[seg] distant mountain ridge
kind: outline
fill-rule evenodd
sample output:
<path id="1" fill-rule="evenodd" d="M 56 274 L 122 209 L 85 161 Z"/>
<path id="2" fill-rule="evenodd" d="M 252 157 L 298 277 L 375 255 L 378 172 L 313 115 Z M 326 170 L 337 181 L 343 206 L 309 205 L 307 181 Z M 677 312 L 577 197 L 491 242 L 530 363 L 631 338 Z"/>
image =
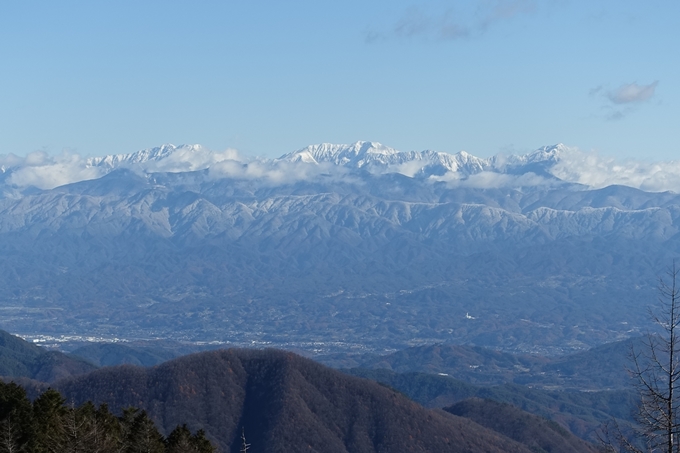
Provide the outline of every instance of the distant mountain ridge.
<path id="1" fill-rule="evenodd" d="M 0 195 L 0 282 L 6 290 L 0 296 L 0 328 L 25 333 L 51 331 L 56 335 L 91 334 L 106 336 L 276 345 L 293 348 L 332 350 L 360 347 L 379 350 L 440 342 L 467 343 L 513 351 L 561 354 L 632 336 L 646 328 L 645 301 L 654 301 L 654 286 L 663 268 L 680 254 L 680 196 L 671 192 L 652 192 L 616 184 L 594 190 L 580 182 L 586 170 L 571 179 L 559 177 L 584 163 L 574 161 L 573 150 L 562 145 L 543 147 L 528 155 L 480 159 L 465 153 L 401 152 L 372 141 L 347 145 L 314 145 L 276 159 L 244 159 L 233 150 L 214 152 L 198 145 L 161 147 L 103 158 L 54 157 L 38 154 L 21 158 L 3 156 Z"/>
<path id="2" fill-rule="evenodd" d="M 559 357 L 546 357 L 535 355 L 514 355 L 477 346 L 441 344 L 422 346 L 404 349 L 387 355 L 362 359 L 360 355 L 350 367 L 377 369 L 385 369 L 400 373 L 423 372 L 450 376 L 477 385 L 497 385 L 509 383 L 527 385 L 533 388 L 553 389 L 563 391 L 594 391 L 631 389 L 631 377 L 626 371 L 629 366 L 629 355 L 632 348 L 639 350 L 644 349 L 644 337 L 635 337 L 630 339 L 606 344 L 584 351 Z"/>
<path id="3" fill-rule="evenodd" d="M 171 144 L 166 144 L 159 147 L 141 150 L 133 153 L 125 154 L 109 155 L 101 157 L 95 157 L 87 159 L 87 165 L 92 166 L 100 166 L 114 169 L 124 165 L 145 163 L 151 161 L 158 161 L 167 158 L 179 149 L 188 149 L 194 152 L 202 150 L 200 145 L 184 145 L 177 147 Z"/>
<path id="4" fill-rule="evenodd" d="M 367 168 L 374 171 L 389 170 L 390 166 L 403 165 L 410 163 L 421 165 L 421 170 L 430 166 L 430 171 L 450 172 L 459 173 L 466 176 L 493 168 L 493 159 L 480 159 L 463 152 L 453 155 L 445 153 L 426 150 L 419 152 L 400 152 L 376 142 L 358 142 L 351 145 L 337 145 L 327 144 L 313 145 L 283 156 L 280 160 L 295 162 L 313 163 L 317 164 L 327 162 L 340 166 L 355 168 Z"/>
<path id="5" fill-rule="evenodd" d="M 526 155 L 496 156 L 484 159 L 476 157 L 464 151 L 455 154 L 451 154 L 429 150 L 421 151 L 401 152 L 376 142 L 364 142 L 360 141 L 350 145 L 320 144 L 310 146 L 282 156 L 280 160 L 318 164 L 325 162 L 329 162 L 339 166 L 345 166 L 357 168 L 370 167 L 382 167 L 387 169 L 391 166 L 407 164 L 412 162 L 420 164 L 424 167 L 439 167 L 440 171 L 457 173 L 463 176 L 468 176 L 487 171 L 492 171 L 501 173 L 509 171 L 520 171 L 523 166 L 541 164 L 546 167 L 559 161 L 561 155 L 567 151 L 567 147 L 562 144 L 542 147 Z"/>
<path id="6" fill-rule="evenodd" d="M 578 451 L 590 451 L 594 453 L 598 450 L 595 446 L 575 437 L 570 436 L 566 430 L 557 424 L 522 411 L 511 405 L 477 398 L 471 398 L 444 409 L 450 413 L 468 418 L 488 428 L 492 429 L 528 446 L 534 451 L 542 451 L 554 453 L 570 453 Z"/>
<path id="7" fill-rule="evenodd" d="M 216 152 L 199 145 L 175 145 L 167 144 L 130 153 L 63 161 L 42 155 L 35 159 L 14 158 L 5 163 L 0 159 L 1 178 L 0 183 L 19 188 L 27 186 L 21 173 L 33 174 L 29 181 L 34 182 L 48 171 L 60 171 L 69 183 L 99 178 L 117 169 L 124 168 L 146 173 L 163 172 L 191 172 L 217 168 L 213 176 L 220 174 L 219 167 L 230 166 L 230 176 L 249 178 L 255 173 L 277 171 L 290 171 L 290 168 L 280 168 L 281 164 L 305 165 L 316 164 L 329 164 L 346 169 L 357 170 L 361 169 L 379 173 L 395 173 L 431 179 L 449 181 L 464 180 L 469 177 L 484 172 L 496 174 L 524 174 L 538 171 L 541 176 L 558 181 L 550 170 L 569 149 L 563 145 L 545 146 L 525 155 L 495 156 L 484 159 L 473 156 L 463 151 L 453 154 L 428 150 L 402 152 L 376 142 L 360 141 L 349 145 L 331 144 L 327 143 L 312 145 L 284 155 L 277 159 L 244 159 L 234 150 Z M 37 184 L 42 188 L 54 188 L 54 183 Z M 249 175 L 248 168 L 261 167 Z M 240 166 L 242 171 L 233 171 Z M 3 193 L 10 193 L 6 187 Z"/>
<path id="8" fill-rule="evenodd" d="M 96 367 L 82 359 L 68 355 L 58 351 L 49 351 L 26 342 L 0 329 L 0 376 L 6 379 L 19 378 L 27 378 L 49 383 L 75 375 L 93 371 Z"/>

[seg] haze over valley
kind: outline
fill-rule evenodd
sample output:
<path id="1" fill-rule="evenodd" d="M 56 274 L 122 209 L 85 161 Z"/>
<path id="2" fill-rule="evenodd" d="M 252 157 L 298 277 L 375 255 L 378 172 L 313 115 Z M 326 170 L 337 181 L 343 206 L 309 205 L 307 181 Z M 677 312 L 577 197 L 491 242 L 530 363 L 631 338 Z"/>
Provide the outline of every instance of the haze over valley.
<path id="1" fill-rule="evenodd" d="M 62 2 L 0 2 L 0 319 L 0 453 L 78 452 L 83 453 L 512 453 L 679 452 L 680 355 L 676 349 L 680 319 L 680 167 L 676 130 L 680 116 L 679 1 L 432 0 L 201 2 L 71 0 Z"/>
<path id="2" fill-rule="evenodd" d="M 145 340 L 159 339 L 228 345 L 291 347 L 315 355 L 337 352 L 388 351 L 415 345 L 443 342 L 484 346 L 507 351 L 558 355 L 638 335 L 648 329 L 647 307 L 654 301 L 657 278 L 678 253 L 677 239 L 680 198 L 673 192 L 678 165 L 647 165 L 633 161 L 618 163 L 562 145 L 542 147 L 529 154 L 478 158 L 463 152 L 454 155 L 433 151 L 401 152 L 378 143 L 360 142 L 349 145 L 313 145 L 274 159 L 244 158 L 234 151 L 215 152 L 200 146 L 163 146 L 134 153 L 84 159 L 76 155 L 57 157 L 35 154 L 25 158 L 5 157 L 1 173 L 0 226 L 2 328 L 34 341 L 53 343 L 92 339 Z"/>

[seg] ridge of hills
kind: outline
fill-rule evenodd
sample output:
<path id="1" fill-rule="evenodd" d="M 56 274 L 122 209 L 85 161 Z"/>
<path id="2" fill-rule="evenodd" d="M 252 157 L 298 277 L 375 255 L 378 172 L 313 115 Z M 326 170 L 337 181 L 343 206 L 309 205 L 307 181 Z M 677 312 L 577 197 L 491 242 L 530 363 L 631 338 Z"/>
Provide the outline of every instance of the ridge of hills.
<path id="1" fill-rule="evenodd" d="M 398 373 L 383 369 L 368 370 L 370 369 L 353 368 L 344 371 L 350 374 L 380 382 L 400 392 L 426 407 L 433 408 L 445 408 L 470 398 L 481 398 L 509 404 L 529 413 L 554 421 L 580 438 L 593 442 L 598 442 L 598 431 L 603 424 L 615 418 L 621 427 L 626 429 L 635 423 L 632 415 L 637 402 L 637 395 L 629 389 L 587 392 L 573 392 L 538 389 L 516 384 L 506 384 L 490 386 L 478 386 L 447 376 L 414 372 Z"/>
<path id="2" fill-rule="evenodd" d="M 318 359 L 324 363 L 341 368 L 353 368 L 386 369 L 400 373 L 417 372 L 448 375 L 473 384 L 482 385 L 495 385 L 507 383 L 521 384 L 536 388 L 565 390 L 590 391 L 630 388 L 631 382 L 626 370 L 629 365 L 629 353 L 633 347 L 639 349 L 643 343 L 643 337 L 635 337 L 629 339 L 605 344 L 583 351 L 556 357 L 522 354 L 514 354 L 473 345 L 436 344 L 408 348 L 389 354 L 380 356 L 370 355 L 366 358 L 358 356 L 339 355 Z"/>
<path id="3" fill-rule="evenodd" d="M 593 391 L 628 389 L 631 383 L 626 370 L 629 365 L 629 354 L 632 347 L 639 348 L 643 345 L 643 336 L 606 344 L 583 351 L 556 357 L 522 354 L 513 354 L 484 347 L 470 345 L 436 344 L 408 348 L 384 355 L 340 353 L 331 355 L 307 355 L 314 360 L 337 369 L 351 369 L 355 368 L 379 370 L 383 369 L 401 373 L 424 373 L 444 375 L 479 386 L 489 386 L 510 383 L 548 390 Z M 137 344 L 113 343 L 90 343 L 70 350 L 67 355 L 59 353 L 53 355 L 78 362 L 86 361 L 97 367 L 127 364 L 150 367 L 180 356 L 206 349 L 216 349 L 215 345 L 201 348 L 152 342 Z M 46 351 L 0 330 L 3 338 L 9 338 L 23 349 L 42 353 Z M 0 349 L 0 360 L 4 360 L 3 349 Z M 23 373 L 27 377 L 32 377 L 31 373 Z M 83 372 L 90 371 L 84 367 Z M 5 373 L 14 376 L 18 374 Z"/>
<path id="4" fill-rule="evenodd" d="M 156 348 L 140 346 L 131 346 L 115 343 L 98 343 L 81 346 L 69 352 L 71 356 L 79 357 L 89 362 L 98 367 L 122 365 L 126 364 L 147 367 L 157 365 L 171 359 L 178 357 L 180 354 L 175 351 L 156 347 Z"/>
<path id="5" fill-rule="evenodd" d="M 320 343 L 328 350 L 350 349 L 357 345 L 376 351 L 432 342 L 472 343 L 517 352 L 564 353 L 635 335 L 646 326 L 644 300 L 653 300 L 656 272 L 678 252 L 678 200 L 667 195 L 637 194 L 632 202 L 623 195 L 628 189 L 608 188 L 612 202 L 606 207 L 580 207 L 604 196 L 584 192 L 554 193 L 424 187 L 404 176 L 373 176 L 369 185 L 349 185 L 343 182 L 314 185 L 300 184 L 276 189 L 258 189 L 243 181 L 221 180 L 192 184 L 177 181 L 181 176 L 166 174 L 144 177 L 120 170 L 104 177 L 30 195 L 22 199 L 0 199 L 0 282 L 7 290 L 0 298 L 4 315 L 0 327 L 14 331 L 57 335 L 91 332 L 104 337 L 138 338 L 159 337 L 179 339 L 230 341 L 234 344 L 271 344 L 291 348 Z M 614 203 L 635 205 L 633 209 L 614 208 Z M 354 337 L 356 345 L 343 340 Z"/>
<path id="6" fill-rule="evenodd" d="M 180 413 L 191 430 L 202 429 L 226 451 L 236 452 L 240 446 L 240 434 L 243 429 L 254 451 L 378 452 L 447 451 L 530 452 L 530 448 L 469 420 L 442 412 L 428 410 L 395 391 L 368 380 L 352 377 L 291 353 L 272 350 L 236 350 L 232 349 L 198 353 L 172 360 L 152 368 L 125 366 L 106 368 L 58 382 L 56 386 L 66 397 L 78 402 L 92 400 L 97 404 L 105 401 L 114 412 L 132 404 L 143 409 L 166 431 L 177 424 Z M 551 442 L 564 443 L 564 433 L 553 437 Z M 584 443 L 582 448 L 574 451 L 592 452 L 593 448 Z M 577 442 L 569 433 L 568 438 L 573 442 Z"/>
<path id="7" fill-rule="evenodd" d="M 628 389 L 614 391 L 582 392 L 549 391 L 510 383 L 501 385 L 483 386 L 461 381 L 466 377 L 452 372 L 458 379 L 440 374 L 428 374 L 420 372 L 397 372 L 385 369 L 352 368 L 343 372 L 387 385 L 427 408 L 443 408 L 474 397 L 508 403 L 531 413 L 555 421 L 580 437 L 597 443 L 595 432 L 602 423 L 614 417 L 624 425 L 632 422 L 631 409 L 635 404 L 634 394 Z M 196 368 L 203 370 L 202 366 L 187 365 L 184 369 L 178 363 L 192 363 L 189 355 L 182 361 L 172 360 L 164 365 L 144 369 L 127 365 L 114 368 L 107 367 L 96 372 L 67 377 L 62 374 L 62 380 L 51 385 L 63 390 L 72 398 L 72 389 L 87 389 L 78 397 L 83 401 L 96 398 L 110 403 L 121 400 L 121 407 L 130 404 L 145 408 L 157 405 L 169 407 L 162 417 L 171 429 L 178 418 L 198 420 L 193 429 L 199 429 L 208 416 L 190 417 L 183 415 L 186 408 L 176 401 L 185 397 L 176 393 L 179 385 L 180 393 L 186 393 L 183 372 L 190 372 L 193 384 L 209 377 L 196 375 Z M 80 349 L 92 353 L 92 362 L 118 361 L 122 363 L 138 363 L 150 358 L 157 359 L 165 352 L 158 349 L 133 347 L 117 345 L 91 345 Z M 47 388 L 47 384 L 29 380 L 31 374 L 24 374 L 25 378 L 17 378 L 15 372 L 13 380 L 24 385 L 33 397 Z M 27 350 L 44 354 L 51 353 L 1 331 L 13 344 L 13 350 Z M 211 356 L 219 362 L 224 358 L 219 354 L 258 354 L 264 352 L 221 350 L 199 363 L 208 364 Z M 407 355 L 413 359 L 419 353 L 427 357 L 428 348 L 413 348 Z M 605 352 L 625 349 L 625 345 L 611 345 L 602 348 Z M 6 363 L 8 348 L 0 348 L 0 363 Z M 198 411 L 202 403 L 200 399 L 190 404 L 190 410 Z M 216 385 L 220 378 L 211 379 L 205 386 Z M 314 365 L 315 369 L 331 373 L 319 365 Z M 268 351 L 280 358 L 282 352 Z M 220 410 L 210 405 L 207 412 Z M 161 376 L 167 369 L 172 370 L 168 376 Z M 493 359 L 496 351 L 486 351 Z M 92 384 L 80 384 L 81 378 Z M 476 348 L 478 354 L 485 354 L 483 350 Z M 0 367 L 0 376 L 5 372 Z M 443 348 L 441 344 L 432 348 Z M 401 367 L 405 363 L 402 356 Z M 427 364 L 424 359 L 419 364 Z"/>
<path id="8" fill-rule="evenodd" d="M 447 412 L 470 419 L 481 425 L 503 434 L 527 446 L 533 451 L 556 453 L 569 453 L 577 451 L 589 451 L 595 453 L 597 450 L 593 445 L 573 436 L 558 424 L 520 410 L 510 404 L 476 398 L 471 398 L 444 409 Z M 556 437 L 562 437 L 565 442 L 558 443 L 554 442 Z"/>
<path id="9" fill-rule="evenodd" d="M 3 166 L 0 189 L 0 296 L 0 329 L 56 337 L 85 335 L 127 339 L 159 338 L 195 342 L 218 341 L 228 346 L 255 345 L 304 350 L 378 352 L 437 342 L 466 343 L 514 352 L 560 355 L 636 335 L 647 328 L 645 302 L 654 300 L 654 285 L 665 266 L 680 254 L 680 195 L 670 192 L 651 192 L 619 185 L 594 188 L 558 176 L 569 150 L 560 146 L 542 148 L 529 155 L 503 159 L 479 159 L 464 153 L 399 152 L 375 143 L 361 142 L 351 145 L 326 145 L 273 160 L 243 160 L 231 152 L 215 153 L 198 146 L 169 147 L 81 162 L 84 178 L 47 187 L 36 182 L 38 175 L 50 175 L 48 167 Z M 315 162 L 293 157 L 309 154 Z"/>
<path id="10" fill-rule="evenodd" d="M 96 369 L 94 365 L 79 357 L 68 355 L 58 351 L 49 351 L 29 343 L 0 329 L 0 375 L 9 378 L 15 378 L 22 377 L 44 382 L 53 382 L 74 375 L 87 373 Z"/>

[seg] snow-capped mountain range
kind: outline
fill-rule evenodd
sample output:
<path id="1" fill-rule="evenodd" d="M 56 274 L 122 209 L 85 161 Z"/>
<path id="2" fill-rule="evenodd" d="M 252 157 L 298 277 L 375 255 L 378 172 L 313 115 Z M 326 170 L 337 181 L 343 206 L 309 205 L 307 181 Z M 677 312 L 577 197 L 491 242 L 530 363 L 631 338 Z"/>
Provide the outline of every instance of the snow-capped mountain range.
<path id="1" fill-rule="evenodd" d="M 100 177 L 116 169 L 125 168 L 144 173 L 169 172 L 176 173 L 209 170 L 212 178 L 262 179 L 270 184 L 284 184 L 303 179 L 310 179 L 336 171 L 381 174 L 396 173 L 433 182 L 444 182 L 453 186 L 469 186 L 479 188 L 520 187 L 550 184 L 561 182 L 580 184 L 588 188 L 599 188 L 614 184 L 623 185 L 650 191 L 680 190 L 680 162 L 657 164 L 632 161 L 618 162 L 562 145 L 545 146 L 525 155 L 495 156 L 488 158 L 478 158 L 463 151 L 453 154 L 427 150 L 402 152 L 376 142 L 360 142 L 348 145 L 326 144 L 313 145 L 284 155 L 277 159 L 243 158 L 236 150 L 213 151 L 199 145 L 165 145 L 132 153 L 90 158 L 85 158 L 72 154 L 53 156 L 38 152 L 23 158 L 15 156 L 0 156 L 0 182 L 5 185 L 4 193 L 9 193 L 8 188 L 21 189 L 32 186 L 42 189 L 50 189 L 62 185 Z"/>
<path id="2" fill-rule="evenodd" d="M 470 155 L 463 151 L 455 155 L 427 150 L 419 152 L 401 152 L 378 143 L 370 142 L 358 142 L 351 145 L 341 145 L 325 144 L 313 145 L 283 156 L 281 160 L 316 164 L 323 163 L 332 163 L 336 165 L 359 169 L 364 168 L 380 171 L 398 170 L 402 167 L 410 164 L 421 169 L 434 166 L 439 171 L 458 173 L 466 176 L 495 168 L 493 164 L 495 159 L 481 159 Z"/>
<path id="3" fill-rule="evenodd" d="M 447 172 L 455 173 L 464 177 L 487 171 L 503 173 L 508 170 L 534 163 L 554 164 L 558 162 L 560 156 L 570 149 L 562 144 L 551 146 L 545 146 L 523 156 L 511 156 L 507 159 L 497 156 L 486 159 L 475 157 L 463 151 L 453 155 L 446 153 L 427 150 L 418 152 L 414 151 L 402 152 L 375 142 L 358 142 L 351 145 L 341 145 L 325 144 L 313 145 L 283 156 L 281 160 L 319 164 L 325 162 L 329 162 L 340 166 L 375 169 L 381 171 L 399 170 L 402 166 L 406 166 L 410 164 L 421 169 L 429 168 L 436 174 Z"/>
<path id="4" fill-rule="evenodd" d="M 164 146 L 128 154 L 85 159 L 77 155 L 0 156 L 0 284 L 6 290 L 0 294 L 0 329 L 26 333 L 45 326 L 62 331 L 100 329 L 98 335 L 169 336 L 207 340 L 267 338 L 274 343 L 348 341 L 389 347 L 427 340 L 481 343 L 507 349 L 582 347 L 631 334 L 645 326 L 644 301 L 652 297 L 659 272 L 680 255 L 680 195 L 668 190 L 680 185 L 677 163 L 615 162 L 562 145 L 544 147 L 526 155 L 478 158 L 466 153 L 402 152 L 371 141 L 347 145 L 313 145 L 274 159 L 245 158 L 233 150 L 217 152 L 198 146 Z M 545 325 L 576 326 L 545 336 Z M 474 322 L 463 316 L 471 312 Z"/>

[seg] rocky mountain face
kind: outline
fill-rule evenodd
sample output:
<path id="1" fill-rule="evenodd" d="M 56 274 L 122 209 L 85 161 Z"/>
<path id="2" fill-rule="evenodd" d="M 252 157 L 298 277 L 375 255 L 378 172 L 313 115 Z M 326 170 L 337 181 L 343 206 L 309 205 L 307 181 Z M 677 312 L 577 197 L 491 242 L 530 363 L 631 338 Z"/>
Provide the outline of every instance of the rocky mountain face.
<path id="1" fill-rule="evenodd" d="M 567 165 L 570 150 L 562 145 L 545 147 L 527 155 L 480 159 L 465 153 L 400 152 L 376 143 L 361 142 L 351 145 L 316 145 L 270 160 L 241 158 L 234 152 L 215 153 L 199 146 L 166 146 L 131 154 L 88 159 L 3 165 L 0 180 L 0 282 L 5 290 L 0 296 L 0 328 L 28 335 L 91 335 L 277 345 L 321 352 L 361 348 L 380 350 L 440 341 L 474 344 L 522 352 L 560 353 L 627 337 L 647 328 L 646 306 L 654 303 L 657 279 L 679 253 L 680 197 L 672 192 L 650 192 L 627 186 L 590 187 Z"/>

